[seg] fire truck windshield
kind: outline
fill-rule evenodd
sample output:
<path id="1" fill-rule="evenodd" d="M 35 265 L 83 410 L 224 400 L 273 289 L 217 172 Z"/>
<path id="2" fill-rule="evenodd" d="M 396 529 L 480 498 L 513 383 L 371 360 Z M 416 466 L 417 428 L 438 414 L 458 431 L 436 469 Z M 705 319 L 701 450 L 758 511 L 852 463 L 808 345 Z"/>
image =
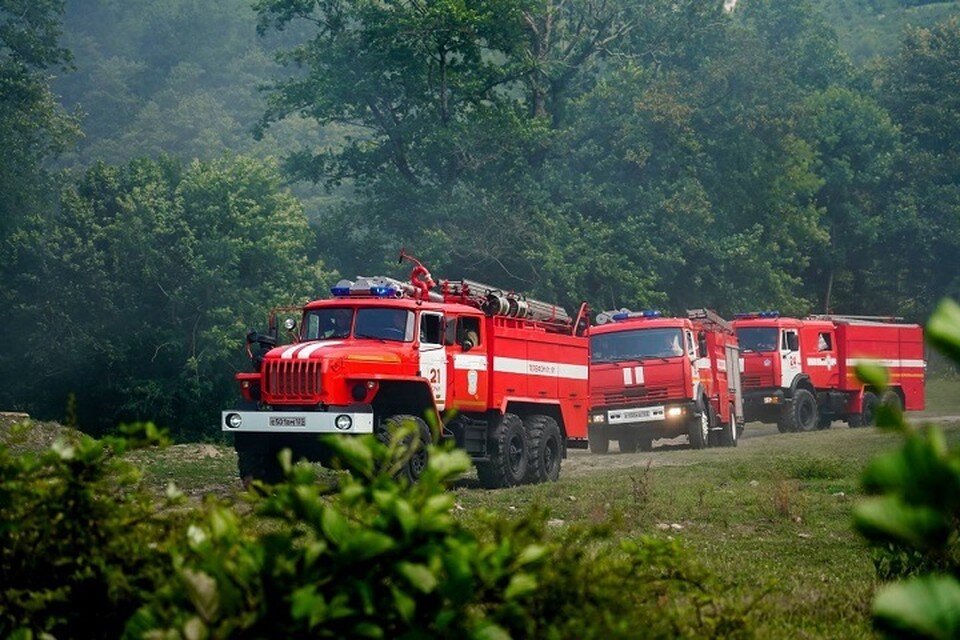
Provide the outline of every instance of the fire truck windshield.
<path id="1" fill-rule="evenodd" d="M 767 352 L 776 350 L 777 346 L 778 329 L 774 327 L 744 327 L 736 330 L 738 340 L 741 351 L 746 352 Z"/>
<path id="2" fill-rule="evenodd" d="M 591 337 L 591 359 L 592 363 L 617 362 L 631 360 L 641 360 L 649 358 L 669 358 L 683 355 L 683 344 L 681 330 L 676 328 L 657 328 L 655 329 L 642 329 L 601 334 Z"/>
<path id="3" fill-rule="evenodd" d="M 353 327 L 353 337 L 403 342 L 411 342 L 413 338 L 413 312 L 404 309 L 390 308 L 366 307 L 358 309 L 351 307 L 331 307 L 307 311 L 304 323 L 305 331 L 304 340 L 320 340 L 343 339 L 350 336 Z"/>
<path id="4" fill-rule="evenodd" d="M 411 311 L 394 308 L 360 308 L 357 312 L 354 334 L 354 338 L 368 338 L 404 342 L 411 342 L 413 338 L 414 315 Z"/>

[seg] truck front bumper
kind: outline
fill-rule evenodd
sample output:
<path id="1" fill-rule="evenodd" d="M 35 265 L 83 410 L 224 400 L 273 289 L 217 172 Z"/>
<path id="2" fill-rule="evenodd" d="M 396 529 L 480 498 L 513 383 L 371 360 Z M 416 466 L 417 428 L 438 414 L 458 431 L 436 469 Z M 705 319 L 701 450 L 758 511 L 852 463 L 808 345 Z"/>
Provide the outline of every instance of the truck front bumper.
<path id="1" fill-rule="evenodd" d="M 655 438 L 672 437 L 688 433 L 689 421 L 698 415 L 696 402 L 691 401 L 680 401 L 648 406 L 630 407 L 598 407 L 590 412 L 589 423 L 591 429 L 598 429 L 608 437 L 616 439 L 622 435 L 641 434 Z"/>
<path id="2" fill-rule="evenodd" d="M 747 422 L 757 421 L 767 423 L 776 423 L 784 410 L 792 403 L 792 398 L 786 396 L 782 388 L 771 388 L 767 389 L 757 389 L 743 392 L 743 403 L 745 418 Z"/>
<path id="3" fill-rule="evenodd" d="M 294 433 L 317 434 L 335 433 L 342 434 L 364 434 L 373 433 L 374 419 L 373 413 L 349 411 L 330 411 L 223 411 L 221 418 L 221 430 L 225 432 L 240 433 Z"/>

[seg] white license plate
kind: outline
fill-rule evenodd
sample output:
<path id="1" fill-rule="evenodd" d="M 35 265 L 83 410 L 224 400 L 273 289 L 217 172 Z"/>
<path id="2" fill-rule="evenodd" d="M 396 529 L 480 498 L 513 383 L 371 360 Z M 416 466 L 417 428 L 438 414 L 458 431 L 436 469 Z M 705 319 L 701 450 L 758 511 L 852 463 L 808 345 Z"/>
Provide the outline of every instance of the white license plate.
<path id="1" fill-rule="evenodd" d="M 306 416 L 271 416 L 269 419 L 269 427 L 306 427 Z"/>
<path id="2" fill-rule="evenodd" d="M 658 406 L 608 411 L 608 424 L 615 424 L 652 421 L 660 421 L 665 419 L 665 409 L 663 405 Z"/>

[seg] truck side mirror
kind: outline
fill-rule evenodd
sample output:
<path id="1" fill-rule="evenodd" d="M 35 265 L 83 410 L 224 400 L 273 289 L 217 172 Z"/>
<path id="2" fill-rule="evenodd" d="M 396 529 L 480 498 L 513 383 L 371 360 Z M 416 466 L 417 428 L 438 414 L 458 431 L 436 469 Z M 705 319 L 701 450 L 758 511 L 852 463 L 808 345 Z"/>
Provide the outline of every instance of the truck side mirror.
<path id="1" fill-rule="evenodd" d="M 799 351 L 799 341 L 798 334 L 794 333 L 788 333 L 786 337 L 787 339 L 787 346 L 789 351 L 794 352 Z"/>

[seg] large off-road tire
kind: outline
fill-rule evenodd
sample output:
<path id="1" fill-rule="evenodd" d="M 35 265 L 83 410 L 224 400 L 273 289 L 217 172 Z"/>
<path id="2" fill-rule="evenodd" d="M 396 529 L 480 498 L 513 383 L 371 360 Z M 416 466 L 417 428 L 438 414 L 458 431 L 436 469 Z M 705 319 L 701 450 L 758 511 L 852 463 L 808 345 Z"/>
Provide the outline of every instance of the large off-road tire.
<path id="1" fill-rule="evenodd" d="M 604 454 L 608 453 L 610 440 L 606 433 L 605 428 L 601 426 L 588 425 L 588 445 L 591 453 L 598 454 Z"/>
<path id="2" fill-rule="evenodd" d="M 689 440 L 692 448 L 697 449 L 702 449 L 708 447 L 709 441 L 711 424 L 710 419 L 710 413 L 708 403 L 701 399 L 697 404 L 697 410 L 694 416 L 689 420 L 688 427 Z"/>
<path id="3" fill-rule="evenodd" d="M 722 429 L 719 434 L 719 444 L 723 447 L 736 447 L 738 442 L 738 426 L 735 413 L 735 409 L 732 404 L 728 410 L 729 414 L 729 418 L 724 424 Z"/>
<path id="4" fill-rule="evenodd" d="M 406 436 L 402 442 L 408 450 L 404 452 L 404 462 L 397 474 L 397 478 L 413 483 L 417 481 L 426 469 L 428 462 L 428 453 L 427 448 L 432 442 L 431 432 L 425 421 L 417 416 L 405 414 L 399 414 L 388 417 L 379 423 L 376 433 L 379 440 L 385 444 L 389 443 L 393 433 L 405 425 L 415 425 L 415 436 Z"/>
<path id="5" fill-rule="evenodd" d="M 542 415 L 530 415 L 522 421 L 528 436 L 530 444 L 530 457 L 525 481 L 529 483 L 539 483 L 558 480 L 563 450 L 561 431 L 555 419 L 551 417 Z"/>
<path id="6" fill-rule="evenodd" d="M 867 391 L 863 393 L 862 404 L 862 409 L 859 418 L 859 424 L 856 426 L 874 426 L 876 422 L 875 412 L 880 403 L 878 396 L 873 392 Z"/>
<path id="7" fill-rule="evenodd" d="M 881 404 L 890 408 L 901 414 L 904 409 L 903 401 L 900 395 L 894 389 L 887 389 L 879 400 Z"/>
<path id="8" fill-rule="evenodd" d="M 799 388 L 794 391 L 793 400 L 784 410 L 781 416 L 782 431 L 799 432 L 807 432 L 815 430 L 819 419 L 818 408 L 816 400 L 812 393 L 806 389 Z"/>
<path id="9" fill-rule="evenodd" d="M 640 444 L 640 436 L 636 433 L 630 433 L 622 435 L 618 440 L 620 453 L 636 453 Z"/>
<path id="10" fill-rule="evenodd" d="M 488 442 L 489 461 L 477 463 L 477 473 L 481 485 L 486 488 L 497 488 L 513 486 L 522 483 L 527 473 L 530 454 L 530 443 L 522 422 L 517 415 L 506 413 L 490 434 Z"/>
<path id="11" fill-rule="evenodd" d="M 238 469 L 240 478 L 245 488 L 249 488 L 254 481 L 258 480 L 268 484 L 275 484 L 283 480 L 284 476 L 282 468 L 278 458 L 280 447 L 272 443 L 269 435 L 254 433 L 236 433 L 234 437 L 235 448 L 238 456 Z"/>

